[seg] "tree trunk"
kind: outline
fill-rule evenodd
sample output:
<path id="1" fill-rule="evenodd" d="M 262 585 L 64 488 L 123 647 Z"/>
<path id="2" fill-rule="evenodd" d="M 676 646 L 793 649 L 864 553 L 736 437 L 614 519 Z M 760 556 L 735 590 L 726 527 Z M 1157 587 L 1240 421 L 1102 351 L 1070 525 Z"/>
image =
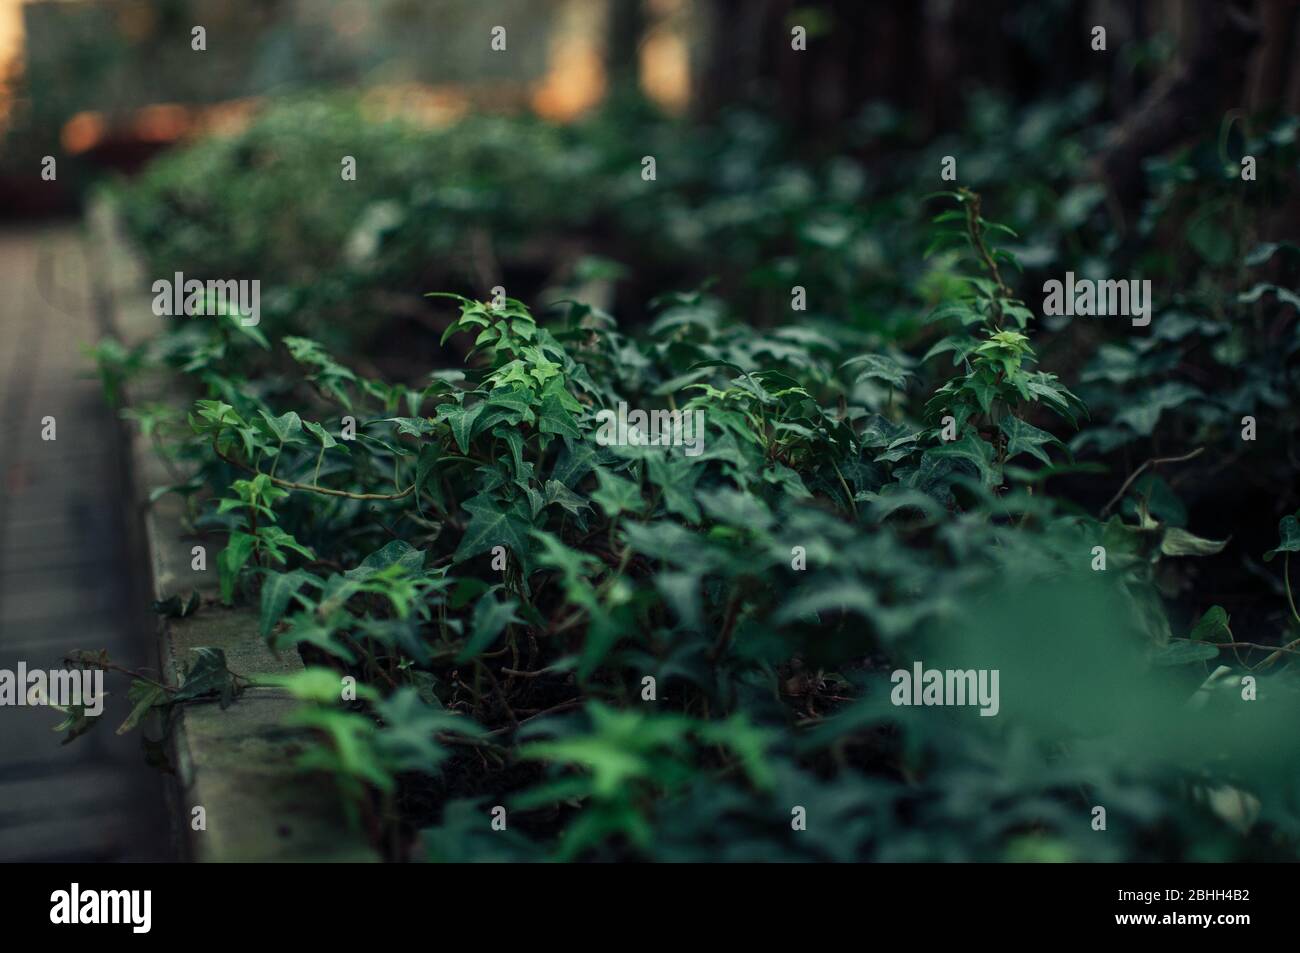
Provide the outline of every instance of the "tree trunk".
<path id="1" fill-rule="evenodd" d="M 1113 132 L 1096 161 L 1100 172 L 1121 207 L 1134 207 L 1144 188 L 1142 161 L 1204 131 L 1207 122 L 1222 116 L 1226 109 L 1243 104 L 1249 55 L 1259 36 L 1259 26 L 1238 6 L 1213 0 L 1197 0 L 1194 44 L 1186 65 L 1153 86 Z"/>
<path id="2" fill-rule="evenodd" d="M 646 27 L 646 17 L 641 0 L 610 0 L 606 33 L 606 68 L 610 89 L 616 93 L 636 89 L 639 82 L 639 49 Z"/>

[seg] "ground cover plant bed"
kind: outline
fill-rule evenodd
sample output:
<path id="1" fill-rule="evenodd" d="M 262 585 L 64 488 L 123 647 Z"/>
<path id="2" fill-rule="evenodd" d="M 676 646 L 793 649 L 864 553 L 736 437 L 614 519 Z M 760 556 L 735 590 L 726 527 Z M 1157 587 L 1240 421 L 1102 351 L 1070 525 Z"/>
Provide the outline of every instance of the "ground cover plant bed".
<path id="1" fill-rule="evenodd" d="M 1164 474 L 1197 466 L 1206 446 L 1114 476 L 1095 449 L 1109 432 L 1137 442 L 1149 416 L 1101 420 L 1034 356 L 1040 320 L 1015 293 L 1014 230 L 989 219 L 980 196 L 962 188 L 925 199 L 926 228 L 952 249 L 941 296 L 923 319 L 923 354 L 865 352 L 805 327 L 749 328 L 707 291 L 664 296 L 649 324 L 626 334 L 609 314 L 575 300 L 539 322 L 521 300 L 432 296 L 450 314 L 442 340 L 469 338 L 464 370 L 433 370 L 422 383 L 367 378 L 309 338 L 242 333 L 237 317 L 187 323 L 161 353 L 203 384 L 186 420 L 153 420 L 169 453 L 199 463 L 198 477 L 173 488 L 189 498 L 196 538 L 213 541 L 223 602 L 258 606 L 261 634 L 277 652 L 299 652 L 309 667 L 287 685 L 303 704 L 295 720 L 320 734 L 302 767 L 330 775 L 353 818 L 392 859 L 961 859 L 1178 857 L 1191 848 L 1222 858 L 1284 856 L 1290 832 L 1290 747 L 1265 726 L 1293 710 L 1285 592 L 1252 610 L 1279 628 L 1273 636 L 1244 637 L 1217 603 L 1179 619 L 1165 600 L 1233 540 L 1201 536 Z M 1200 433 L 1224 447 L 1242 438 L 1201 409 Z M 1291 517 L 1253 558 L 1287 557 Z M 277 372 L 249 380 L 239 373 L 258 352 Z M 1103 484 L 1076 503 L 1051 486 Z M 1226 294 L 1220 304 L 1246 310 L 1263 296 Z M 1097 839 L 1095 807 L 1123 837 Z M 1187 316 L 1189 335 L 1215 326 Z M 1248 672 L 1257 697 L 1240 705 Z"/>
<path id="2" fill-rule="evenodd" d="M 991 3 L 987 14 L 889 5 L 556 0 L 601 12 L 600 55 L 580 52 L 594 33 L 572 12 L 546 74 L 412 82 L 438 115 L 392 105 L 397 63 L 363 82 L 289 82 L 225 107 L 239 120 L 220 126 L 207 112 L 139 172 L 106 175 L 89 189 L 91 240 L 105 258 L 91 282 L 108 331 L 87 348 L 108 408 L 134 437 L 136 509 L 144 512 L 162 665 L 130 663 L 92 643 L 67 645 L 68 668 L 106 679 L 116 707 L 62 704 L 60 732 L 75 745 L 100 724 L 143 736 L 150 760 L 181 782 L 172 807 L 193 858 L 453 862 L 1268 862 L 1300 859 L 1300 619 L 1292 554 L 1300 552 L 1300 251 L 1294 18 L 1269 3 L 1187 4 L 1098 26 L 1090 5 Z M 858 35 L 897 40 L 867 65 Z M 68 142 L 115 114 L 69 121 Z M 507 24 L 516 51 L 542 34 Z M 357 12 L 357 37 L 388 35 Z"/>

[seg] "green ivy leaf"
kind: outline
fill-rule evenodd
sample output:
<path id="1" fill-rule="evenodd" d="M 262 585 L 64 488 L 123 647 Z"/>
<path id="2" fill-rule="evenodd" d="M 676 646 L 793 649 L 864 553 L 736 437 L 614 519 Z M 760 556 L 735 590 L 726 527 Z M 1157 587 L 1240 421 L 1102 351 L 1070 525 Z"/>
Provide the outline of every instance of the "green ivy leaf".
<path id="1" fill-rule="evenodd" d="M 466 737 L 483 737 L 487 733 L 482 727 L 467 717 L 450 713 L 423 700 L 415 687 L 403 686 L 390 696 L 375 703 L 375 712 L 383 720 L 383 729 L 376 735 L 376 747 L 384 762 L 394 771 L 415 771 L 433 775 L 448 755 L 448 750 L 434 740 L 438 734 L 454 734 Z"/>
<path id="2" fill-rule="evenodd" d="M 117 729 L 115 734 L 122 735 L 137 727 L 141 721 L 152 707 L 166 702 L 168 693 L 161 684 L 134 678 L 128 690 L 128 697 L 133 706 L 127 717 Z"/>
<path id="3" fill-rule="evenodd" d="M 761 500 L 752 494 L 726 487 L 720 487 L 712 490 L 702 490 L 697 493 L 697 497 L 706 514 L 715 520 L 743 530 L 764 532 L 771 524 L 772 518 L 770 510 Z"/>
<path id="4" fill-rule="evenodd" d="M 485 408 L 485 404 L 479 404 L 469 410 L 458 404 L 444 404 L 437 407 L 438 420 L 447 422 L 457 445 L 462 454 L 468 454 L 470 442 L 476 421 Z"/>
<path id="5" fill-rule="evenodd" d="M 1201 642 L 1175 641 L 1159 649 L 1152 657 L 1152 664 L 1159 666 L 1177 666 L 1215 658 L 1220 650 L 1215 646 Z"/>
<path id="6" fill-rule="evenodd" d="M 480 654 L 491 646 L 508 624 L 520 622 L 515 612 L 519 602 L 514 599 L 498 600 L 492 591 L 483 595 L 476 604 L 473 616 L 472 635 L 461 650 L 457 657 L 457 662 L 465 662 Z"/>
<path id="7" fill-rule="evenodd" d="M 698 523 L 701 518 L 701 512 L 695 498 L 695 487 L 703 471 L 687 458 L 655 455 L 646 458 L 647 475 L 651 483 L 661 491 L 665 508 L 670 512 L 682 516 L 688 523 Z"/>
<path id="8" fill-rule="evenodd" d="M 426 554 L 424 550 L 418 549 L 403 540 L 392 540 L 379 549 L 366 556 L 359 565 L 343 573 L 344 578 L 358 582 L 363 582 L 372 576 L 396 566 L 406 573 L 414 575 L 422 573 Z"/>
<path id="9" fill-rule="evenodd" d="M 624 512 L 639 513 L 644 504 L 638 485 L 603 468 L 597 468 L 596 473 L 599 485 L 591 495 L 592 500 L 599 504 L 607 516 L 612 519 Z"/>
<path id="10" fill-rule="evenodd" d="M 529 532 L 532 525 L 519 504 L 504 505 L 487 495 L 479 495 L 465 502 L 462 508 L 471 515 L 471 520 L 455 552 L 453 562 L 459 563 L 490 550 L 496 546 L 502 546 L 526 568 L 529 564 Z"/>
<path id="11" fill-rule="evenodd" d="M 334 705 L 340 701 L 342 693 L 342 683 L 340 675 L 335 669 L 317 666 L 310 666 L 291 674 L 263 676 L 262 680 L 281 686 L 295 699 L 322 705 Z M 355 685 L 358 699 L 373 701 L 379 698 L 378 692 L 371 686 L 363 682 L 359 682 Z"/>
<path id="12" fill-rule="evenodd" d="M 260 417 L 265 421 L 267 431 L 281 443 L 287 445 L 307 443 L 301 434 L 303 427 L 301 419 L 296 411 L 289 411 L 279 417 L 273 417 L 264 410 L 259 410 Z"/>
<path id="13" fill-rule="evenodd" d="M 1191 401 L 1202 398 L 1203 394 L 1195 388 L 1179 382 L 1167 382 L 1144 394 L 1142 400 L 1122 410 L 1114 416 L 1116 423 L 1125 424 L 1141 436 L 1150 436 L 1164 411 L 1182 407 Z"/>
<path id="14" fill-rule="evenodd" d="M 1010 460 L 1021 453 L 1028 453 L 1046 464 L 1051 465 L 1051 460 L 1042 447 L 1046 445 L 1065 446 L 1051 434 L 1033 426 L 1015 416 L 1006 416 L 1000 424 L 1002 432 L 1007 435 L 1006 460 Z"/>
<path id="15" fill-rule="evenodd" d="M 265 577 L 261 594 L 260 619 L 260 631 L 262 636 L 266 638 L 283 616 L 293 597 L 308 581 L 314 578 L 312 574 L 302 569 L 297 569 L 287 573 L 268 571 Z"/>
<path id="16" fill-rule="evenodd" d="M 1201 538 L 1179 527 L 1168 527 L 1162 539 L 1160 549 L 1163 555 L 1172 557 L 1187 556 L 1205 556 L 1217 554 L 1225 548 L 1228 540 L 1218 541 Z"/>
<path id="17" fill-rule="evenodd" d="M 851 367 L 861 367 L 854 378 L 855 382 L 871 379 L 883 380 L 895 389 L 903 389 L 911 375 L 895 360 L 887 356 L 875 354 L 868 354 L 853 358 L 840 365 L 840 369 Z"/>
<path id="18" fill-rule="evenodd" d="M 551 393 L 544 396 L 538 412 L 538 430 L 543 433 L 556 434 L 575 441 L 581 437 L 581 433 L 573 416 L 561 396 L 555 393 Z"/>
<path id="19" fill-rule="evenodd" d="M 321 444 L 323 449 L 329 449 L 340 445 L 333 436 L 320 424 L 316 422 L 303 420 L 302 427 L 315 436 Z"/>
<path id="20" fill-rule="evenodd" d="M 996 466 L 994 448 L 989 443 L 968 430 L 959 440 L 945 443 L 925 451 L 921 459 L 964 461 L 973 467 L 987 486 L 995 486 L 1002 481 Z"/>
<path id="21" fill-rule="evenodd" d="M 393 417 L 391 418 L 384 418 L 384 422 L 394 423 L 398 434 L 417 437 L 421 437 L 433 430 L 433 425 L 428 419 L 417 417 Z"/>
<path id="22" fill-rule="evenodd" d="M 542 494 L 543 506 L 558 505 L 566 511 L 575 516 L 580 515 L 582 510 L 590 510 L 590 504 L 559 481 L 552 479 L 545 483 Z"/>
<path id="23" fill-rule="evenodd" d="M 1280 541 L 1278 546 L 1264 554 L 1265 561 L 1271 561 L 1276 554 L 1300 551 L 1300 522 L 1297 518 L 1300 514 L 1283 516 L 1279 524 L 1279 537 Z"/>
<path id="24" fill-rule="evenodd" d="M 232 603 L 237 580 L 240 572 L 252 554 L 257 541 L 255 536 L 241 531 L 234 531 L 229 536 L 226 546 L 218 556 L 219 577 L 221 597 L 224 604 L 228 605 Z"/>
<path id="25" fill-rule="evenodd" d="M 327 620 L 321 621 L 316 612 L 300 612 L 290 617 L 287 630 L 277 635 L 274 641 L 274 649 L 281 650 L 305 644 L 311 645 L 349 664 L 356 664 L 356 654 L 343 642 L 334 635 L 354 620 L 347 611 L 337 610 L 331 614 Z M 340 683 L 335 675 L 335 700 L 340 698 Z"/>
<path id="26" fill-rule="evenodd" d="M 1232 635 L 1229 625 L 1229 616 L 1222 606 L 1215 605 L 1205 612 L 1193 628 L 1190 634 L 1190 640 L 1201 642 L 1209 642 L 1232 641 Z"/>
<path id="27" fill-rule="evenodd" d="M 1236 243 L 1232 232 L 1225 217 L 1222 204 L 1216 203 L 1205 206 L 1191 221 L 1185 233 L 1188 242 L 1206 262 L 1215 267 L 1222 267 L 1228 264 L 1235 252 Z"/>
<path id="28" fill-rule="evenodd" d="M 209 694 L 215 693 L 221 696 L 223 708 L 227 706 L 233 691 L 233 677 L 228 669 L 224 650 L 216 647 L 198 647 L 193 650 L 198 657 L 193 666 L 189 668 L 180 687 L 172 696 L 172 702 L 193 700 Z"/>

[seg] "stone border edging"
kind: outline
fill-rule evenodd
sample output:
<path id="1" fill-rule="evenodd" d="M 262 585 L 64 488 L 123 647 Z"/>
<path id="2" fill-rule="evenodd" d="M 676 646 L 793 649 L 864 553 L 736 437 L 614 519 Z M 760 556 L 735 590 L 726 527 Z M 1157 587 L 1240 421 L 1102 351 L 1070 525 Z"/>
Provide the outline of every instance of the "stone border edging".
<path id="1" fill-rule="evenodd" d="M 379 858 L 361 835 L 348 829 L 334 788 L 296 770 L 293 765 L 306 737 L 302 731 L 284 727 L 284 719 L 298 704 L 282 690 L 250 687 L 224 712 L 216 702 L 184 705 L 174 714 L 168 740 L 177 779 L 171 796 L 175 826 L 184 854 L 196 861 L 373 861 Z M 193 658 L 195 647 L 221 647 L 231 670 L 241 675 L 288 674 L 304 669 L 297 653 L 275 656 L 259 633 L 257 611 L 207 604 L 216 591 L 215 549 L 209 545 L 207 572 L 191 571 L 191 543 L 182 539 L 184 502 L 173 494 L 149 503 L 150 488 L 175 482 L 138 428 L 128 426 L 131 522 L 144 530 L 142 542 L 149 559 L 152 596 L 159 600 L 197 590 L 206 598 L 203 608 L 190 618 L 159 618 L 159 657 L 165 679 L 176 682 L 179 667 Z M 96 295 L 106 325 L 129 348 L 157 334 L 145 270 L 125 239 L 110 198 L 98 196 L 87 209 L 87 227 Z M 146 400 L 185 404 L 163 374 L 152 374 L 133 387 L 128 403 Z M 191 821 L 194 807 L 204 807 L 207 830 L 193 831 Z"/>

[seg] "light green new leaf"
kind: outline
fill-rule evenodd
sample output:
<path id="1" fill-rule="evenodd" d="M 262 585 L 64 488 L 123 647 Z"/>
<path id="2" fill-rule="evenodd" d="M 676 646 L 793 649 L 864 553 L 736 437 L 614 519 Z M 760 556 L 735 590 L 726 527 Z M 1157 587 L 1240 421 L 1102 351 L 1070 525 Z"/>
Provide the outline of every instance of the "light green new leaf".
<path id="1" fill-rule="evenodd" d="M 321 444 L 323 449 L 329 449 L 339 445 L 335 438 L 320 424 L 316 422 L 303 420 L 302 427 L 315 436 Z"/>
<path id="2" fill-rule="evenodd" d="M 263 410 L 258 411 L 264 421 L 269 432 L 282 444 L 306 444 L 305 440 L 301 434 L 304 425 L 296 411 L 289 411 L 279 417 L 274 417 Z"/>
<path id="3" fill-rule="evenodd" d="M 232 602 L 239 574 L 254 550 L 256 539 L 253 535 L 240 531 L 230 533 L 226 546 L 218 556 L 219 579 L 222 602 L 229 606 Z"/>

